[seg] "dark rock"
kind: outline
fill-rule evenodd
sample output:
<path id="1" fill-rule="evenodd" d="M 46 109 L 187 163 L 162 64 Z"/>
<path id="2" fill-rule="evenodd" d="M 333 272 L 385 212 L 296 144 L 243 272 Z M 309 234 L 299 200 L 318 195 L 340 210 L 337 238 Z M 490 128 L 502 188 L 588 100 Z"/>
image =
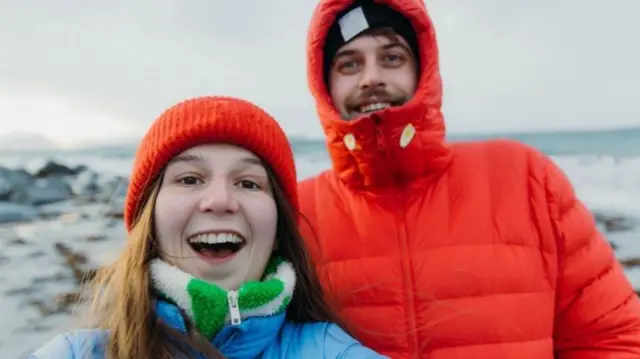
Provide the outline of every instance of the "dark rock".
<path id="1" fill-rule="evenodd" d="M 36 258 L 41 257 L 47 254 L 46 253 L 44 250 L 40 249 L 34 251 L 29 253 L 27 256 L 29 258 Z"/>
<path id="2" fill-rule="evenodd" d="M 120 176 L 116 176 L 105 182 L 102 186 L 102 190 L 97 199 L 98 201 L 103 202 L 111 202 L 115 199 L 121 199 L 126 196 L 129 180 L 130 179 Z"/>
<path id="3" fill-rule="evenodd" d="M 84 297 L 79 289 L 78 291 L 64 293 L 57 295 L 54 299 L 54 303 L 59 307 L 68 307 L 82 301 Z"/>
<path id="4" fill-rule="evenodd" d="M 85 255 L 79 252 L 75 252 L 66 245 L 60 242 L 55 242 L 54 247 L 58 252 L 58 253 L 64 257 L 66 261 L 76 264 L 87 264 L 88 259 Z"/>
<path id="5" fill-rule="evenodd" d="M 79 173 L 78 169 L 72 169 L 66 166 L 57 163 L 53 161 L 48 161 L 35 175 L 36 178 L 47 178 L 53 176 L 73 176 Z"/>
<path id="6" fill-rule="evenodd" d="M 100 182 L 101 178 L 100 174 L 96 172 L 87 170 L 77 175 L 75 180 L 72 184 L 73 193 L 77 196 L 82 197 L 92 197 L 99 194 L 104 190 Z"/>
<path id="7" fill-rule="evenodd" d="M 95 236 L 91 236 L 87 237 L 87 241 L 91 242 L 95 242 L 102 241 L 107 239 L 107 236 L 101 235 L 93 235 Z"/>
<path id="8" fill-rule="evenodd" d="M 44 303 L 43 301 L 39 300 L 34 300 L 29 303 L 32 305 L 37 309 L 41 316 L 46 317 L 51 315 L 54 314 L 60 313 L 62 311 L 56 306 L 50 306 Z"/>
<path id="9" fill-rule="evenodd" d="M 68 275 L 64 275 L 66 274 L 59 272 L 57 273 L 52 275 L 40 277 L 37 277 L 33 279 L 33 283 L 36 284 L 44 283 L 49 282 L 57 282 L 69 279 Z"/>
<path id="10" fill-rule="evenodd" d="M 597 223 L 601 224 L 604 228 L 605 232 L 611 233 L 616 232 L 622 232 L 631 230 L 636 226 L 632 219 L 624 216 L 614 215 L 608 215 L 601 213 L 594 213 L 594 217 Z"/>
<path id="11" fill-rule="evenodd" d="M 8 201 L 11 193 L 17 186 L 22 185 L 29 183 L 33 180 L 32 176 L 26 171 L 24 169 L 12 170 L 4 167 L 0 167 L 0 201 Z"/>
<path id="12" fill-rule="evenodd" d="M 64 313 L 65 314 L 70 314 L 73 310 L 73 306 L 78 303 L 85 299 L 82 294 L 83 293 L 79 290 L 60 294 L 55 296 L 51 304 L 45 304 L 45 302 L 41 300 L 34 300 L 29 303 L 34 306 L 35 306 L 42 316 L 46 317 L 51 315 Z"/>
<path id="13" fill-rule="evenodd" d="M 123 211 L 108 211 L 110 212 L 106 212 L 105 215 L 106 217 L 114 219 L 121 220 L 124 218 L 124 214 Z"/>
<path id="14" fill-rule="evenodd" d="M 5 292 L 6 297 L 7 296 L 26 295 L 35 293 L 38 291 L 32 286 L 28 287 L 25 287 L 13 289 L 11 289 Z"/>
<path id="15" fill-rule="evenodd" d="M 632 268 L 640 266 L 640 258 L 628 258 L 626 259 L 621 259 L 620 262 L 625 268 Z"/>
<path id="16" fill-rule="evenodd" d="M 628 221 L 626 218 L 622 218 L 618 219 L 615 219 L 604 222 L 606 232 L 621 232 L 628 231 L 633 229 L 633 227 Z"/>
<path id="17" fill-rule="evenodd" d="M 56 250 L 63 256 L 67 267 L 71 270 L 77 284 L 83 284 L 93 279 L 97 273 L 97 269 L 93 268 L 86 268 L 86 264 L 88 264 L 88 260 L 87 256 L 79 252 L 72 251 L 68 246 L 58 242 L 55 245 Z"/>
<path id="18" fill-rule="evenodd" d="M 32 182 L 17 186 L 12 192 L 10 196 L 10 201 L 17 203 L 36 206 L 54 203 L 64 201 L 70 199 L 72 196 L 72 191 L 70 186 L 66 179 L 62 177 L 51 177 L 38 179 Z"/>
<path id="19" fill-rule="evenodd" d="M 89 169 L 88 166 L 84 165 L 78 165 L 72 170 L 77 174 L 87 171 Z"/>
<path id="20" fill-rule="evenodd" d="M 0 224 L 9 223 L 16 223 L 32 221 L 34 219 L 38 217 L 38 211 L 34 208 L 32 206 L 20 204 L 5 202 L 0 202 Z"/>
<path id="21" fill-rule="evenodd" d="M 610 241 L 609 242 L 611 246 L 614 251 L 618 249 L 619 248 L 614 242 Z"/>
<path id="22" fill-rule="evenodd" d="M 26 245 L 28 242 L 25 240 L 21 238 L 16 238 L 11 240 L 7 243 L 10 245 Z"/>

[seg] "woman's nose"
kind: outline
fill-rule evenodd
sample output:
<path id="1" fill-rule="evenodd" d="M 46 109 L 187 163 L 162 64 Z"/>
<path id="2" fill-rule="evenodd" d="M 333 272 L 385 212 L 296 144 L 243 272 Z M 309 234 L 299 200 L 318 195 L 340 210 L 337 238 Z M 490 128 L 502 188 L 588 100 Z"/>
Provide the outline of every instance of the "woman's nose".
<path id="1" fill-rule="evenodd" d="M 200 202 L 200 210 L 203 212 L 211 212 L 220 215 L 234 213 L 238 211 L 239 204 L 235 195 L 233 186 L 223 181 L 212 182 L 207 186 L 203 192 L 203 196 Z"/>

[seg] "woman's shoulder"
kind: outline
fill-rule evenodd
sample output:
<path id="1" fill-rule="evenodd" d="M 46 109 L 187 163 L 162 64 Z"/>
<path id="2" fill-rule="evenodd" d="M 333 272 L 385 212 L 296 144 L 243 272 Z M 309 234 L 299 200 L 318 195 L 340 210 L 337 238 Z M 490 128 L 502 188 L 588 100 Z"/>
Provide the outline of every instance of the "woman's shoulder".
<path id="1" fill-rule="evenodd" d="M 339 358 L 352 359 L 376 359 L 387 358 L 366 347 L 342 329 L 338 325 L 326 322 L 308 323 L 298 323 L 286 321 L 282 328 L 280 346 L 284 355 L 277 356 L 280 358 L 307 358 L 330 359 Z"/>
<path id="2" fill-rule="evenodd" d="M 74 359 L 78 358 L 95 359 L 102 359 L 106 356 L 104 350 L 107 337 L 107 332 L 96 329 L 84 329 L 80 330 L 76 330 L 56 335 L 50 340 L 30 355 L 28 359 L 47 359 L 51 358 L 62 359 Z"/>

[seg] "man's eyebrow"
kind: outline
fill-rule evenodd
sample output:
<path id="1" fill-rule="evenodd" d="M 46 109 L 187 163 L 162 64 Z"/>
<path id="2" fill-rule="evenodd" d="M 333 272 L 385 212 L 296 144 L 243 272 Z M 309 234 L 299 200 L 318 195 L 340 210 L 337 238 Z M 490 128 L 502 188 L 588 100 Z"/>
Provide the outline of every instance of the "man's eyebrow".
<path id="1" fill-rule="evenodd" d="M 397 47 L 401 48 L 406 51 L 410 53 L 412 53 L 411 49 L 400 42 L 395 41 L 393 42 L 382 46 L 383 49 L 386 50 L 392 49 Z"/>
<path id="2" fill-rule="evenodd" d="M 398 47 L 410 53 L 412 52 L 411 49 L 406 46 L 400 42 L 396 41 L 391 42 L 391 43 L 384 45 L 381 47 L 383 50 L 387 50 L 392 49 Z M 352 49 L 345 49 L 337 52 L 335 59 L 336 59 L 343 56 L 351 56 L 357 54 L 357 51 Z"/>
<path id="3" fill-rule="evenodd" d="M 336 53 L 335 58 L 338 58 L 344 56 L 350 56 L 356 54 L 356 51 L 351 49 L 345 49 L 337 52 L 337 55 Z"/>

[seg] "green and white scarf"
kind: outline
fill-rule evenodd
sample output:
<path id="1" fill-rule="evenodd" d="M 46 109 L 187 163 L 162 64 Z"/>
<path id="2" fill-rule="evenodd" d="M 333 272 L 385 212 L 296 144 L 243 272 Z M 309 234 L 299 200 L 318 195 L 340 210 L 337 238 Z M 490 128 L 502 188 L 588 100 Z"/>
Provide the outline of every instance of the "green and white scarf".
<path id="1" fill-rule="evenodd" d="M 290 263 L 278 257 L 274 257 L 267 266 L 263 280 L 247 282 L 237 290 L 227 291 L 214 284 L 197 278 L 177 268 L 158 258 L 152 260 L 150 264 L 151 279 L 154 287 L 159 294 L 175 304 L 187 313 L 200 332 L 208 338 L 213 338 L 225 324 L 239 325 L 245 318 L 259 316 L 269 316 L 285 312 L 293 294 L 296 278 L 294 269 Z"/>

